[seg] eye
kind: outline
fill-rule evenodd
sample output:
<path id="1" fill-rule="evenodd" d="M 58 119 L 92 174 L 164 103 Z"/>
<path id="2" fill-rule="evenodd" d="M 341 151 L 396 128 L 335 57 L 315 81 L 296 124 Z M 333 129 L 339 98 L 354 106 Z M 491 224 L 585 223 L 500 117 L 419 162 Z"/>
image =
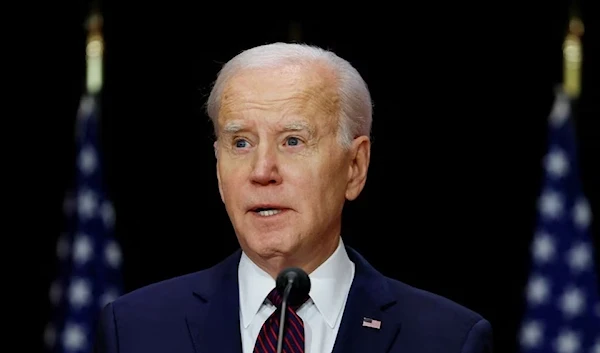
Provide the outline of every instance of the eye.
<path id="1" fill-rule="evenodd" d="M 236 148 L 243 148 L 247 147 L 247 141 L 243 139 L 239 139 L 234 141 L 234 144 Z"/>
<path id="2" fill-rule="evenodd" d="M 287 139 L 287 143 L 291 146 L 296 146 L 300 144 L 302 142 L 296 137 L 290 137 Z"/>

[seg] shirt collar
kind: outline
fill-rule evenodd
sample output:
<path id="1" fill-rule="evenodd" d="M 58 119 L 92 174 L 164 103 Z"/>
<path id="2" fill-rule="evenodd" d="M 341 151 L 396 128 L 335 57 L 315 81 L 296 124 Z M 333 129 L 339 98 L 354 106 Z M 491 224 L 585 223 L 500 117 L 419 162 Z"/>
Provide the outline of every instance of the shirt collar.
<path id="1" fill-rule="evenodd" d="M 240 299 L 241 317 L 244 328 L 248 327 L 252 321 L 262 305 L 265 301 L 267 296 L 275 286 L 275 280 L 266 272 L 252 262 L 243 251 L 239 262 L 238 273 L 239 290 Z"/>
<path id="2" fill-rule="evenodd" d="M 354 265 L 349 258 L 341 237 L 337 249 L 328 259 L 309 275 L 311 283 L 310 297 L 328 325 L 333 328 L 340 318 L 354 275 Z M 267 273 L 251 261 L 246 254 L 242 253 L 238 269 L 238 275 L 240 290 L 240 303 L 242 324 L 245 328 L 249 326 L 270 292 L 275 286 L 275 280 Z"/>
<path id="3" fill-rule="evenodd" d="M 329 326 L 333 328 L 341 316 L 354 275 L 354 263 L 350 260 L 348 256 L 341 237 L 338 246 L 334 253 L 322 264 L 314 271 L 309 276 L 311 280 L 311 287 L 310 296 L 319 311 Z"/>

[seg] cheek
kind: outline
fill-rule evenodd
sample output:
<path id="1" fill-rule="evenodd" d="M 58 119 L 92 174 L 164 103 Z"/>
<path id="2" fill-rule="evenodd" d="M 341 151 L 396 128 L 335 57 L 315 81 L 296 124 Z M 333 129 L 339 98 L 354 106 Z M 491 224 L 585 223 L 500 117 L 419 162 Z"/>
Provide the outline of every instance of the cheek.
<path id="1" fill-rule="evenodd" d="M 285 170 L 284 183 L 287 183 L 292 188 L 296 198 L 304 203 L 310 203 L 312 207 L 318 207 L 333 201 L 331 198 L 335 195 L 339 194 L 343 184 L 341 180 L 345 175 L 339 167 L 330 163 L 316 162 L 305 162 L 305 163 L 290 165 Z"/>
<path id="2" fill-rule="evenodd" d="M 234 194 L 235 188 L 243 183 L 243 178 L 241 168 L 237 168 L 227 165 L 223 165 L 219 167 L 219 172 L 221 187 L 226 197 L 233 196 L 230 194 Z"/>
<path id="3" fill-rule="evenodd" d="M 340 197 L 344 197 L 346 188 L 347 168 L 341 163 L 334 163 L 334 161 L 328 161 L 328 163 L 323 164 L 319 174 L 318 181 L 322 193 L 327 196 L 327 202 L 336 202 Z"/>

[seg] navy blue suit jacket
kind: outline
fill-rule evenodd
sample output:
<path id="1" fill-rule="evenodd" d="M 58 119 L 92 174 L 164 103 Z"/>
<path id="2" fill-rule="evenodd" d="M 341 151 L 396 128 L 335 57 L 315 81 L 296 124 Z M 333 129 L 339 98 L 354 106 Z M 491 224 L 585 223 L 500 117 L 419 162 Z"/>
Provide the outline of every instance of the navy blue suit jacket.
<path id="1" fill-rule="evenodd" d="M 212 268 L 150 285 L 127 294 L 106 306 L 102 312 L 95 350 L 99 353 L 241 353 L 237 267 L 241 251 L 237 252 Z M 489 322 L 476 313 L 442 297 L 412 287 L 384 276 L 374 269 L 364 258 L 351 248 L 347 247 L 349 257 L 356 264 L 356 270 L 333 353 L 492 353 L 492 330 Z M 380 329 L 363 327 L 362 322 L 365 317 L 381 321 Z"/>

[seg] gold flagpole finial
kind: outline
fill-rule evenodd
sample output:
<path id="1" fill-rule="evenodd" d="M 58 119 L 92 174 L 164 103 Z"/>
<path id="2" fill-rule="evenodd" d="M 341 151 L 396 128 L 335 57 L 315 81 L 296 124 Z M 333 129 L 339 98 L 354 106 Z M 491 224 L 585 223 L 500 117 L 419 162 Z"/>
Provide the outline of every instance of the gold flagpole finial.
<path id="1" fill-rule="evenodd" d="M 581 89 L 581 70 L 583 54 L 581 39 L 584 32 L 584 28 L 582 20 L 577 14 L 574 14 L 570 17 L 567 34 L 563 43 L 563 89 L 568 96 L 575 99 L 579 97 Z"/>
<path id="2" fill-rule="evenodd" d="M 86 23 L 86 27 L 88 34 L 86 44 L 86 87 L 89 94 L 96 94 L 101 90 L 103 81 L 103 63 L 104 41 L 102 33 L 102 24 L 103 20 L 99 11 L 93 11 L 92 12 Z"/>

